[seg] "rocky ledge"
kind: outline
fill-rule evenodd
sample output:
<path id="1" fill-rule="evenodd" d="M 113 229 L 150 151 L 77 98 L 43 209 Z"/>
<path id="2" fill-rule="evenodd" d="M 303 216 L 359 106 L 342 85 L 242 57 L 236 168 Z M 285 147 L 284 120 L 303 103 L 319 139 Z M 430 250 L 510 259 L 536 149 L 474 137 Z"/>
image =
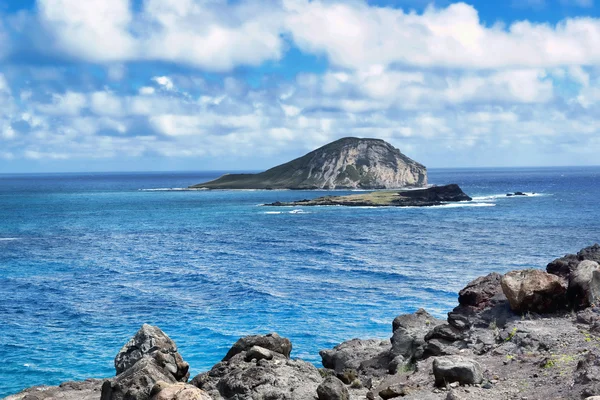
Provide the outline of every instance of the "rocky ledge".
<path id="1" fill-rule="evenodd" d="M 11 400 L 74 399 L 129 400 L 383 400 L 395 398 L 419 400 L 598 399 L 600 395 L 600 309 L 596 305 L 600 290 L 600 245 L 595 245 L 551 262 L 544 271 L 534 269 L 515 271 L 502 275 L 494 273 L 475 279 L 459 292 L 457 307 L 449 313 L 446 320 L 437 319 L 422 309 L 412 314 L 401 314 L 393 320 L 390 339 L 353 339 L 321 352 L 323 369 L 291 356 L 292 342 L 274 333 L 240 338 L 212 370 L 199 374 L 189 381 L 189 366 L 183 359 L 173 341 L 157 327 L 144 325 L 115 357 L 116 376 L 109 379 L 65 383 L 57 387 L 33 387 L 6 399 Z"/>
<path id="2" fill-rule="evenodd" d="M 379 191 L 361 194 L 342 196 L 327 196 L 321 197 L 311 200 L 306 199 L 292 202 L 276 202 L 264 205 L 266 206 L 361 206 L 380 207 L 385 206 L 408 207 L 416 207 L 435 206 L 453 202 L 470 201 L 473 199 L 465 194 L 459 186 L 455 184 L 441 186 L 435 186 L 425 189 L 397 191 Z"/>

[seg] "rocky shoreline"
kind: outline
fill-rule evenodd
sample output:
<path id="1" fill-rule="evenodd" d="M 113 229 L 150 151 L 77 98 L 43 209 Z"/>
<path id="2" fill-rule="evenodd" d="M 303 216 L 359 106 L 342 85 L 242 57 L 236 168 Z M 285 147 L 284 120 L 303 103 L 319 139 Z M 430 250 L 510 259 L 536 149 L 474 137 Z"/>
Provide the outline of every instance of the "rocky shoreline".
<path id="1" fill-rule="evenodd" d="M 446 204 L 454 202 L 471 201 L 472 198 L 465 194 L 457 184 L 449 184 L 441 186 L 434 186 L 424 189 L 403 190 L 401 191 L 393 190 L 379 191 L 362 194 L 357 194 L 342 196 L 327 196 L 321 197 L 311 200 L 307 199 L 290 202 L 276 202 L 263 205 L 266 206 L 325 206 L 376 207 L 428 207 Z"/>
<path id="2" fill-rule="evenodd" d="M 471 282 L 458 293 L 458 306 L 449 312 L 446 320 L 437 319 L 422 309 L 412 314 L 403 314 L 393 320 L 390 340 L 354 339 L 320 352 L 324 369 L 292 357 L 292 342 L 276 334 L 249 336 L 239 339 L 213 368 L 190 379 L 189 368 L 173 341 L 157 327 L 144 325 L 115 357 L 116 377 L 67 383 L 52 387 L 33 387 L 5 399 L 10 400 L 74 399 L 93 400 L 329 400 L 445 399 L 449 400 L 502 399 L 600 399 L 600 337 L 600 310 L 597 306 L 600 290 L 600 244 L 550 262 L 545 271 L 532 269 L 509 272 L 503 275 L 492 273 Z"/>

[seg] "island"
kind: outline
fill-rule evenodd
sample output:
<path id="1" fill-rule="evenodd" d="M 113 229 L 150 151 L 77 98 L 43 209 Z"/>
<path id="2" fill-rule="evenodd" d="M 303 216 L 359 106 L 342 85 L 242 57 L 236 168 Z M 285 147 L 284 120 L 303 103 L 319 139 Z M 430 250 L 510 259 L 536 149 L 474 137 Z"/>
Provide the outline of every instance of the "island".
<path id="1" fill-rule="evenodd" d="M 457 184 L 450 184 L 442 186 L 434 186 L 429 188 L 423 189 L 396 191 L 386 190 L 342 196 L 325 196 L 310 200 L 306 199 L 292 202 L 276 202 L 264 205 L 267 206 L 367 206 L 380 207 L 385 206 L 408 207 L 419 207 L 440 205 L 451 202 L 470 201 L 473 199 L 465 194 Z"/>
<path id="2" fill-rule="evenodd" d="M 335 141 L 319 148 L 301 157 L 258 174 L 226 174 L 215 180 L 191 186 L 190 189 L 295 189 L 300 190 L 323 189 L 391 189 L 411 187 L 418 188 L 427 186 L 427 171 L 426 167 L 401 153 L 399 149 L 382 140 L 347 137 Z"/>

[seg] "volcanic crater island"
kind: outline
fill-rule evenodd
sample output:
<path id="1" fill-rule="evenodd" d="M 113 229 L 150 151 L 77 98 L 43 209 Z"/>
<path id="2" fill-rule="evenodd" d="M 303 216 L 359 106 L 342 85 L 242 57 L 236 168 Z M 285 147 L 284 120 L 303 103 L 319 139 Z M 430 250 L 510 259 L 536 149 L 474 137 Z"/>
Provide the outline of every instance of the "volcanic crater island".
<path id="1" fill-rule="evenodd" d="M 323 206 L 328 205 L 351 206 L 432 206 L 452 202 L 473 200 L 456 184 L 428 187 L 426 167 L 403 154 L 400 150 L 380 139 L 371 139 L 348 137 L 330 143 L 294 160 L 257 174 L 227 174 L 215 180 L 191 186 L 190 189 L 261 189 L 268 190 L 279 189 L 302 190 L 373 190 L 373 192 L 341 196 L 328 196 L 289 202 L 276 202 L 265 205 L 274 206 Z"/>

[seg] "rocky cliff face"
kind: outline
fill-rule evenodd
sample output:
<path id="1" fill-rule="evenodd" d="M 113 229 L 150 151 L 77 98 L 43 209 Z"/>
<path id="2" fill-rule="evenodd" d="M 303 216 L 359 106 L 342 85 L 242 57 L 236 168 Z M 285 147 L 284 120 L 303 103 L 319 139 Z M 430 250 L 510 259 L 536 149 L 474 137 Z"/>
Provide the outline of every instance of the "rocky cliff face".
<path id="1" fill-rule="evenodd" d="M 410 187 L 424 187 L 427 183 L 427 172 L 425 167 L 404 155 L 399 150 L 383 140 L 375 139 L 343 138 L 322 147 L 299 158 L 258 174 L 242 174 L 226 175 L 216 180 L 193 186 L 195 188 L 228 189 L 382 189 Z"/>

